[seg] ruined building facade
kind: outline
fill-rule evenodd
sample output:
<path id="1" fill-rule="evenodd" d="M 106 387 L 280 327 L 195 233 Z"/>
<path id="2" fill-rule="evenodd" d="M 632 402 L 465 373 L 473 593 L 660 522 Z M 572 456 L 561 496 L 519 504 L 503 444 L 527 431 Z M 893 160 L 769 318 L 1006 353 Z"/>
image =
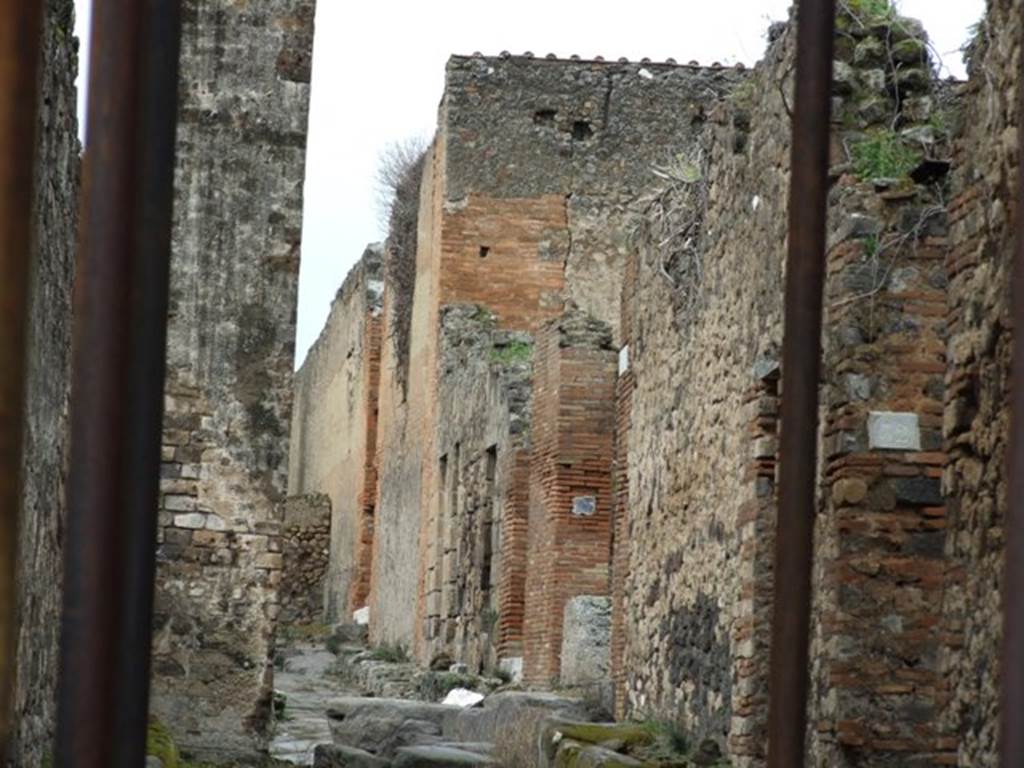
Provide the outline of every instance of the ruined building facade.
<path id="1" fill-rule="evenodd" d="M 370 456 L 361 412 L 377 412 L 371 559 L 359 555 L 364 538 L 343 532 L 345 572 L 340 590 L 350 594 L 346 605 L 327 593 L 336 616 L 369 605 L 372 637 L 379 642 L 403 643 L 424 660 L 442 654 L 519 672 L 529 644 L 555 650 L 526 675 L 540 682 L 558 678 L 562 614 L 567 599 L 593 593 L 608 596 L 611 504 L 612 415 L 622 270 L 627 254 L 628 206 L 653 179 L 652 168 L 671 162 L 672 149 L 700 134 L 708 108 L 740 75 L 732 71 L 681 66 L 507 58 L 453 57 L 448 68 L 438 134 L 425 159 L 417 223 L 414 280 L 407 291 L 385 290 L 379 359 L 367 354 L 365 291 L 349 284 L 363 282 L 376 253 L 370 251 L 342 289 L 320 340 L 299 373 L 290 493 L 340 492 L 339 510 L 365 509 L 366 484 L 317 482 L 307 469 L 325 461 L 353 473 Z M 531 567 L 529 531 L 548 526 L 567 544 Z M 353 399 L 379 366 L 378 395 Z M 534 598 L 544 603 L 532 615 L 557 618 L 528 625 Z M 358 594 L 342 586 L 369 580 L 369 594 Z M 352 514 L 342 525 L 354 531 L 366 530 Z M 576 428 L 589 428 L 592 440 L 574 439 Z M 539 588 L 531 591 L 529 578 L 540 578 Z M 348 382 L 344 401 L 336 388 Z M 343 412 L 355 416 L 346 430 Z"/>
<path id="2" fill-rule="evenodd" d="M 377 450 L 358 454 L 374 470 L 340 487 L 351 530 L 340 565 L 370 592 L 328 601 L 337 616 L 368 606 L 373 641 L 406 645 L 423 664 L 446 656 L 481 670 L 503 669 L 531 685 L 580 687 L 611 680 L 615 714 L 676 720 L 696 739 L 714 738 L 740 767 L 764 764 L 778 453 L 783 305 L 795 26 L 774 25 L 765 57 L 752 71 L 522 57 L 455 57 L 449 63 L 437 137 L 424 160 L 413 287 L 393 282 L 387 261 L 402 256 L 386 245 L 381 342 L 376 358 L 351 352 L 334 368 L 318 344 L 304 366 L 326 381 L 344 371 L 349 390 L 379 373 L 379 390 L 348 411 L 375 410 Z M 913 20 L 846 9 L 839 15 L 835 71 L 808 743 L 816 765 L 995 765 L 1006 401 L 1010 349 L 1008 287 L 1016 165 L 1012 93 L 1020 3 L 994 0 L 972 46 L 969 83 L 936 80 L 924 30 Z M 300 390 L 305 425 L 330 412 L 325 389 L 307 384 Z M 356 339 L 367 310 L 333 314 L 323 334 Z M 348 427 L 307 444 L 308 456 L 327 455 L 353 436 Z M 326 489 L 292 474 L 293 494 Z M 364 502 L 371 473 L 378 481 L 371 514 Z"/>

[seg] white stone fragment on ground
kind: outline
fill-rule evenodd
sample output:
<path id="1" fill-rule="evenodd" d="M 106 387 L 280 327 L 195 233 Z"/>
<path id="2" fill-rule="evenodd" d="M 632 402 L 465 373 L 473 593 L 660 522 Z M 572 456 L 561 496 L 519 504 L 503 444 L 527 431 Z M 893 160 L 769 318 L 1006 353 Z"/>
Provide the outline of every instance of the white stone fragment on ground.
<path id="1" fill-rule="evenodd" d="M 464 688 L 454 688 L 448 694 L 442 703 L 446 705 L 451 705 L 460 706 L 465 708 L 474 706 L 482 701 L 485 697 L 484 695 Z"/>
<path id="2" fill-rule="evenodd" d="M 357 610 L 353 613 L 353 621 L 359 625 L 368 625 L 370 618 L 370 610 L 368 606 L 366 606 Z"/>

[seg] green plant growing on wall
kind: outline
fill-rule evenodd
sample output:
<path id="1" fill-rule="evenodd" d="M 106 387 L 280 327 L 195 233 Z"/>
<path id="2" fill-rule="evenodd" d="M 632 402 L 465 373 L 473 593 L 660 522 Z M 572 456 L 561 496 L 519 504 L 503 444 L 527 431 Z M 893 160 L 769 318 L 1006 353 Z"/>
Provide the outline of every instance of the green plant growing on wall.
<path id="1" fill-rule="evenodd" d="M 147 730 L 147 755 L 159 758 L 164 768 L 179 768 L 179 754 L 168 728 L 155 718 L 151 718 Z"/>
<path id="2" fill-rule="evenodd" d="M 492 362 L 505 365 L 522 362 L 528 362 L 532 356 L 533 348 L 531 344 L 521 341 L 513 341 L 506 344 L 493 346 L 490 352 L 490 358 Z"/>
<path id="3" fill-rule="evenodd" d="M 855 174 L 862 179 L 893 178 L 904 178 L 921 162 L 921 154 L 906 144 L 896 132 L 891 130 L 880 130 L 868 135 L 865 139 L 853 145 L 851 151 Z"/>

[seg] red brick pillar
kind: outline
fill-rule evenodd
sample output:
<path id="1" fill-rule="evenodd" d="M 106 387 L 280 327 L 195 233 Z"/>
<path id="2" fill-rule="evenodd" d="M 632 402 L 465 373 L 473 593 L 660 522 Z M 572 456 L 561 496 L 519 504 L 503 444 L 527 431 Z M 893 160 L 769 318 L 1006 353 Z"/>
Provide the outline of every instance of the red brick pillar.
<path id="1" fill-rule="evenodd" d="M 608 326 L 579 311 L 572 310 L 543 328 L 538 339 L 535 366 L 533 441 L 529 513 L 529 540 L 524 629 L 524 677 L 528 683 L 547 684 L 557 681 L 560 673 L 563 611 L 567 600 L 580 595 L 608 595 L 611 546 L 611 512 L 613 504 L 611 473 L 616 406 L 615 390 L 617 358 Z"/>
<path id="2" fill-rule="evenodd" d="M 360 502 L 361 517 L 359 521 L 354 555 L 355 571 L 352 578 L 349 600 L 349 613 L 368 605 L 373 557 L 373 541 L 375 525 L 377 493 L 377 426 L 378 418 L 383 319 L 379 309 L 373 309 L 367 318 L 364 340 L 366 355 L 363 374 L 366 397 L 365 446 L 364 466 Z M 342 618 L 349 621 L 350 615 Z"/>

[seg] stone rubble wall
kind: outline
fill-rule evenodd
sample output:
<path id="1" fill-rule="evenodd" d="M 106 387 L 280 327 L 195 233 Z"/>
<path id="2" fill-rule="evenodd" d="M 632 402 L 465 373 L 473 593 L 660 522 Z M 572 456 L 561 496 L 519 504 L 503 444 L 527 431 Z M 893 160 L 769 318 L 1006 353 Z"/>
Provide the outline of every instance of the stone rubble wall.
<path id="1" fill-rule="evenodd" d="M 1009 288 L 1015 244 L 1017 175 L 1018 171 L 1017 122 L 1022 3 L 1018 0 L 991 0 L 970 49 L 969 78 L 963 104 L 963 125 L 955 148 L 953 194 L 949 207 L 951 247 L 945 264 L 949 286 L 946 394 L 943 431 L 949 458 L 943 477 L 943 492 L 947 499 L 949 532 L 946 547 L 951 577 L 942 608 L 949 647 L 945 662 L 949 700 L 944 716 L 947 731 L 960 735 L 957 765 L 990 768 L 998 765 L 999 659 L 1002 633 L 1001 590 L 1004 562 L 1006 495 L 1005 459 L 1010 416 L 1008 402 L 1012 328 Z"/>
<path id="2" fill-rule="evenodd" d="M 334 300 L 326 325 L 295 376 L 295 400 L 292 415 L 289 461 L 289 494 L 325 493 L 331 498 L 331 552 L 326 601 L 327 621 L 348 621 L 354 611 L 365 606 L 368 592 L 376 494 L 376 416 L 379 387 L 383 285 L 383 253 L 380 245 L 371 245 L 347 277 Z"/>
<path id="3" fill-rule="evenodd" d="M 735 765 L 763 765 L 766 736 L 779 398 L 781 328 L 789 169 L 789 121 L 796 27 L 778 25 L 763 63 L 712 113 L 708 133 L 688 154 L 706 176 L 706 200 L 682 184 L 679 201 L 700 211 L 699 251 L 664 254 L 647 236 L 636 253 L 635 276 L 628 272 L 618 417 L 629 433 L 618 438 L 629 485 L 617 489 L 622 517 L 617 521 L 612 592 L 624 615 L 614 620 L 613 663 L 620 713 L 679 719 L 695 739 L 712 738 L 728 748 Z M 943 346 L 946 226 L 941 192 L 892 179 L 870 183 L 857 180 L 856 143 L 886 132 L 896 114 L 903 135 L 917 137 L 929 152 L 941 152 L 936 119 L 940 101 L 933 91 L 919 25 L 909 20 L 863 25 L 841 13 L 837 50 L 822 429 L 822 491 L 816 554 L 811 751 L 814 758 L 832 765 L 891 765 L 894 760 L 948 760 L 951 743 L 939 723 L 943 689 L 939 663 L 944 642 L 937 611 L 945 586 L 945 511 L 937 483 L 945 459 L 939 434 L 945 365 Z M 898 49 L 900 102 L 879 96 L 875 83 L 887 81 L 887 44 Z M 913 441 L 890 442 L 910 422 Z"/>
<path id="4" fill-rule="evenodd" d="M 34 240 L 30 289 L 27 358 L 29 362 L 26 395 L 26 429 L 24 446 L 22 507 L 19 511 L 18 615 L 17 660 L 13 710 L 15 730 L 9 752 L 0 759 L 15 768 L 35 768 L 49 754 L 54 737 L 61 606 L 62 536 L 66 507 L 68 401 L 70 383 L 71 309 L 80 167 L 75 79 L 78 67 L 78 43 L 74 35 L 74 8 L 71 0 L 52 0 L 45 4 L 45 22 L 39 83 L 41 88 L 37 127 L 35 193 L 32 224 Z"/>
<path id="5" fill-rule="evenodd" d="M 432 561 L 427 564 L 427 625 L 424 630 L 431 658 L 443 653 L 460 660 L 476 672 L 495 669 L 499 656 L 522 655 L 515 647 L 521 638 L 525 577 L 525 508 L 515 494 L 517 482 L 523 482 L 517 471 L 528 459 L 529 416 L 533 342 L 529 334 L 499 330 L 493 314 L 476 305 L 449 305 L 441 313 L 438 442 L 441 451 L 438 528 L 433 538 Z"/>
<path id="6" fill-rule="evenodd" d="M 282 517 L 281 548 L 283 557 L 283 569 L 280 581 L 278 601 L 280 605 L 278 620 L 280 626 L 295 626 L 325 623 L 325 593 L 331 537 L 332 508 L 330 498 L 324 494 L 310 494 L 285 499 Z"/>
<path id="7" fill-rule="evenodd" d="M 314 10 L 314 0 L 261 0 L 244 4 L 190 0 L 183 5 L 182 59 L 161 492 L 160 500 L 152 710 L 170 729 L 179 747 L 198 758 L 216 760 L 256 754 L 265 742 L 272 708 L 272 660 L 282 563 L 278 508 L 286 488 L 305 151 Z"/>
<path id="8" fill-rule="evenodd" d="M 752 473 L 751 394 L 767 361 L 776 360 L 780 340 L 789 156 L 789 122 L 784 96 L 795 46 L 793 32 L 776 30 L 763 62 L 733 92 L 705 114 L 704 131 L 674 149 L 688 159 L 688 177 L 699 183 L 676 190 L 684 219 L 704 213 L 699 240 L 700 270 L 686 270 L 680 260 L 666 259 L 641 232 L 626 284 L 619 386 L 619 420 L 629 431 L 619 435 L 619 519 L 616 525 L 613 592 L 617 605 L 612 644 L 619 713 L 677 721 L 694 740 L 713 738 L 742 766 L 762 748 L 763 714 L 756 709 L 767 666 L 752 588 L 771 554 L 757 544 L 765 526 L 757 515 L 758 473 Z M 706 185 L 706 203 L 702 203 L 698 184 Z"/>

